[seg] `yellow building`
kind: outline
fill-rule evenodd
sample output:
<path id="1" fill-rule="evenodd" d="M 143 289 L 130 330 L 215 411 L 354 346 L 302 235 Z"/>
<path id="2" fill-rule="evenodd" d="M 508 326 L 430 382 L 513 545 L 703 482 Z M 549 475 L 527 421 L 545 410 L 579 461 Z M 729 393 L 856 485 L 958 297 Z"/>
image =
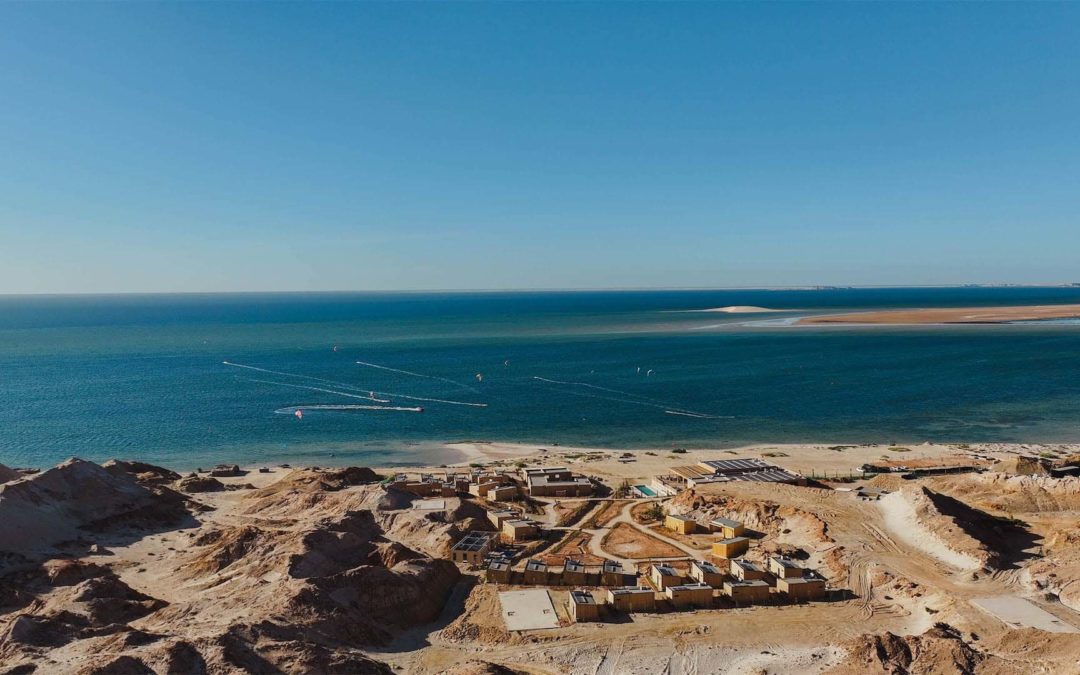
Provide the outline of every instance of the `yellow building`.
<path id="1" fill-rule="evenodd" d="M 744 536 L 746 532 L 745 526 L 742 522 L 725 518 L 715 518 L 710 523 L 712 531 L 720 533 L 724 539 L 729 539 Z"/>
<path id="2" fill-rule="evenodd" d="M 740 581 L 755 580 L 763 580 L 766 576 L 765 570 L 760 566 L 750 561 L 742 559 L 732 559 L 729 563 L 729 572 L 732 577 Z"/>
<path id="3" fill-rule="evenodd" d="M 702 583 L 714 588 L 721 588 L 725 575 L 721 568 L 707 561 L 701 561 L 693 560 L 690 564 L 689 578 L 699 583 Z"/>
<path id="4" fill-rule="evenodd" d="M 785 578 L 779 577 L 777 581 L 777 590 L 791 600 L 818 600 L 824 598 L 826 594 L 826 585 L 824 579 L 800 577 Z"/>
<path id="5" fill-rule="evenodd" d="M 788 558 L 780 556 L 774 556 L 769 558 L 768 563 L 768 571 L 778 578 L 786 578 L 784 579 L 796 578 L 804 576 L 805 570 L 797 565 L 794 561 Z"/>
<path id="6" fill-rule="evenodd" d="M 583 590 L 575 590 L 570 592 L 569 607 L 571 617 L 575 623 L 598 621 L 600 618 L 600 606 L 595 600 L 591 593 Z"/>
<path id="7" fill-rule="evenodd" d="M 681 585 L 686 579 L 673 568 L 669 566 L 660 564 L 653 564 L 650 569 L 649 578 L 655 588 L 662 591 L 670 586 Z"/>
<path id="8" fill-rule="evenodd" d="M 541 529 L 537 523 L 528 520 L 516 519 L 503 522 L 502 527 L 502 534 L 504 541 L 512 543 L 538 538 Z"/>
<path id="9" fill-rule="evenodd" d="M 724 582 L 723 589 L 723 594 L 737 603 L 744 604 L 767 602 L 770 595 L 770 587 L 764 580 L 751 580 L 743 581 L 733 580 Z"/>
<path id="10" fill-rule="evenodd" d="M 570 559 L 565 559 L 562 574 L 562 581 L 565 585 L 574 586 L 580 586 L 593 585 L 585 566 L 582 562 Z"/>
<path id="11" fill-rule="evenodd" d="M 665 595 L 674 609 L 685 609 L 693 607 L 711 607 L 714 599 L 713 587 L 703 584 L 686 584 L 684 585 L 670 586 L 665 589 Z"/>
<path id="12" fill-rule="evenodd" d="M 490 564 L 487 569 L 485 575 L 486 580 L 491 583 L 510 583 L 511 579 L 511 569 L 509 563 L 500 561 L 495 561 Z"/>
<path id="13" fill-rule="evenodd" d="M 607 560 L 603 563 L 600 582 L 601 586 L 609 586 L 620 587 L 632 585 L 636 585 L 637 574 L 626 573 L 623 569 L 622 565 L 615 561 Z"/>
<path id="14" fill-rule="evenodd" d="M 736 537 L 734 538 L 726 539 L 716 542 L 712 546 L 712 554 L 718 557 L 730 559 L 745 554 L 749 548 L 749 539 L 745 537 Z"/>
<path id="15" fill-rule="evenodd" d="M 549 574 L 548 567 L 543 561 L 536 559 L 532 559 L 527 562 L 524 572 L 524 584 L 545 585 L 549 585 Z"/>
<path id="16" fill-rule="evenodd" d="M 651 589 L 643 587 L 624 587 L 626 588 L 609 589 L 607 593 L 607 601 L 615 610 L 626 612 L 651 612 L 655 610 L 655 592 Z"/>
<path id="17" fill-rule="evenodd" d="M 665 519 L 665 527 L 669 530 L 684 534 L 691 534 L 697 531 L 697 523 L 693 519 L 679 515 L 667 515 Z"/>

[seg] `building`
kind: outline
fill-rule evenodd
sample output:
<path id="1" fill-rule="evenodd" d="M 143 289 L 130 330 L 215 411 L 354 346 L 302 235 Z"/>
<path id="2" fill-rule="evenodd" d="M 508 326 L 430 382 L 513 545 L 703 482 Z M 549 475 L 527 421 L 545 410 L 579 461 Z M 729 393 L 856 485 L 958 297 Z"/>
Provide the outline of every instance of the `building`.
<path id="1" fill-rule="evenodd" d="M 488 511 L 488 519 L 495 527 L 501 530 L 503 523 L 509 520 L 519 519 L 520 515 L 518 511 L 510 509 L 501 509 L 501 510 Z"/>
<path id="2" fill-rule="evenodd" d="M 665 589 L 665 595 L 675 609 L 685 609 L 693 607 L 711 607 L 714 600 L 713 586 L 697 583 L 699 584 L 690 584 L 670 586 Z"/>
<path id="3" fill-rule="evenodd" d="M 592 594 L 583 590 L 575 590 L 570 592 L 569 608 L 571 617 L 575 623 L 598 621 L 600 618 L 600 606 L 595 600 Z"/>
<path id="4" fill-rule="evenodd" d="M 760 566 L 750 561 L 742 559 L 733 559 L 729 561 L 729 573 L 735 579 L 740 581 L 757 580 L 763 580 L 766 576 L 765 570 Z"/>
<path id="5" fill-rule="evenodd" d="M 737 480 L 805 485 L 807 481 L 804 477 L 757 458 L 741 459 L 709 460 L 692 465 L 674 467 L 670 470 L 671 475 L 667 477 L 668 481 L 684 483 L 686 488 L 704 484 Z"/>
<path id="6" fill-rule="evenodd" d="M 502 560 L 497 560 L 490 563 L 485 573 L 486 580 L 491 583 L 510 583 L 512 573 L 510 563 Z"/>
<path id="7" fill-rule="evenodd" d="M 524 584 L 549 585 L 549 572 L 548 567 L 542 560 L 536 559 L 532 559 L 526 562 L 524 573 Z"/>
<path id="8" fill-rule="evenodd" d="M 668 587 L 682 584 L 686 579 L 673 568 L 669 566 L 661 564 L 655 564 L 650 567 L 649 579 L 657 590 L 663 591 Z"/>
<path id="9" fill-rule="evenodd" d="M 591 581 L 590 576 L 587 572 L 585 566 L 582 562 L 570 559 L 565 559 L 562 575 L 562 580 L 565 585 L 578 586 L 594 585 Z"/>
<path id="10" fill-rule="evenodd" d="M 712 554 L 718 557 L 731 559 L 744 554 L 749 550 L 749 539 L 745 537 L 736 537 L 712 543 Z"/>
<path id="11" fill-rule="evenodd" d="M 697 523 L 692 519 L 685 516 L 677 515 L 667 515 L 665 519 L 665 525 L 666 529 L 680 533 L 685 535 L 694 533 L 697 529 Z"/>
<path id="12" fill-rule="evenodd" d="M 511 543 L 519 542 L 537 538 L 540 534 L 540 528 L 538 524 L 530 520 L 517 519 L 513 520 L 508 520 L 503 523 L 501 531 L 504 540 Z"/>
<path id="13" fill-rule="evenodd" d="M 744 536 L 746 531 L 745 525 L 742 522 L 725 518 L 715 518 L 710 523 L 713 532 L 719 532 L 724 539 L 729 539 Z"/>
<path id="14" fill-rule="evenodd" d="M 593 483 L 586 477 L 574 474 L 564 467 L 549 467 L 545 468 L 528 468 L 522 469 L 522 475 L 530 496 L 570 497 L 582 497 L 591 495 L 593 491 Z"/>
<path id="15" fill-rule="evenodd" d="M 520 488 L 516 485 L 501 485 L 489 489 L 487 493 L 487 499 L 490 501 L 507 501 L 515 499 L 520 495 Z"/>
<path id="16" fill-rule="evenodd" d="M 805 577 L 778 578 L 776 586 L 778 591 L 791 600 L 820 600 L 826 596 L 826 584 L 824 579 Z"/>
<path id="17" fill-rule="evenodd" d="M 689 577 L 699 583 L 705 584 L 715 588 L 721 588 L 725 575 L 721 568 L 709 562 L 693 560 L 690 564 Z"/>
<path id="18" fill-rule="evenodd" d="M 392 481 L 386 484 L 386 488 L 407 492 L 420 497 L 454 497 L 457 492 L 457 486 L 453 478 L 441 478 L 427 474 L 421 474 L 415 478 L 411 478 L 406 474 L 398 474 Z"/>
<path id="19" fill-rule="evenodd" d="M 792 559 L 781 556 L 773 556 L 768 559 L 767 568 L 769 572 L 778 578 L 798 578 L 804 575 L 805 570 L 797 565 Z"/>
<path id="20" fill-rule="evenodd" d="M 636 573 L 632 574 L 626 573 L 621 564 L 615 561 L 605 560 L 602 566 L 600 584 L 603 586 L 613 586 L 618 587 L 636 585 Z"/>
<path id="21" fill-rule="evenodd" d="M 727 596 L 737 603 L 744 604 L 767 602 L 770 596 L 770 587 L 764 580 L 748 580 L 744 581 L 734 580 L 724 582 L 723 587 L 723 594 Z"/>
<path id="22" fill-rule="evenodd" d="M 624 612 L 650 612 L 655 611 L 655 593 L 652 589 L 644 587 L 626 587 L 607 590 L 607 603 L 617 610 Z"/>
<path id="23" fill-rule="evenodd" d="M 486 557 L 493 550 L 498 534 L 490 532 L 469 532 L 451 548 L 451 558 L 454 562 L 475 565 L 481 565 Z"/>

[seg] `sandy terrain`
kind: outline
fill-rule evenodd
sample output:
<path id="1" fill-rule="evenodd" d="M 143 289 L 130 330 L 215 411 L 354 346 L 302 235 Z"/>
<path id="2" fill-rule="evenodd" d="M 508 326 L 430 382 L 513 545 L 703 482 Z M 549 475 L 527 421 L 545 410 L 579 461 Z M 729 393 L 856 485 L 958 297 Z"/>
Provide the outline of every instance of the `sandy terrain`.
<path id="1" fill-rule="evenodd" d="M 9 531 L 7 553 L 0 553 L 0 672 L 14 672 L 559 673 L 980 673 L 1074 673 L 1080 656 L 1080 634 L 1025 627 L 1025 621 L 1070 632 L 1080 625 L 1080 539 L 1074 524 L 1080 505 L 1080 481 L 994 472 L 904 480 L 893 474 L 823 488 L 740 482 L 708 485 L 652 502 L 668 513 L 741 519 L 752 531 L 751 560 L 782 552 L 823 575 L 836 593 L 826 602 L 628 615 L 608 623 L 570 625 L 565 587 L 550 589 L 560 627 L 509 633 L 502 621 L 498 591 L 528 589 L 483 583 L 474 571 L 442 561 L 451 542 L 469 529 L 488 529 L 484 505 L 466 497 L 444 498 L 444 509 L 416 509 L 409 496 L 383 491 L 371 470 L 285 470 L 198 481 L 144 465 L 72 464 L 0 485 L 0 524 L 17 516 L 21 529 L 45 528 L 57 534 L 32 545 Z M 470 443 L 467 464 L 564 464 L 617 487 L 699 459 L 766 455 L 786 469 L 845 476 L 863 462 L 982 462 L 994 470 L 1021 454 L 1076 454 L 1075 446 L 914 446 L 902 454 L 887 446 L 769 445 L 729 451 L 639 451 L 630 462 L 613 450 Z M 680 562 L 709 554 L 700 548 L 702 536 L 680 537 L 632 516 L 652 506 L 643 500 L 594 500 L 541 500 L 539 518 L 552 525 L 567 513 L 577 514 L 543 555 L 620 560 L 629 570 L 665 553 Z M 880 500 L 861 500 L 853 490 L 861 484 L 889 490 Z M 1007 620 L 984 608 L 988 597 Z"/>
<path id="2" fill-rule="evenodd" d="M 1001 323 L 1019 321 L 1080 318 L 1080 305 L 1066 305 L 1013 306 L 1001 307 L 933 308 L 918 308 L 812 316 L 799 319 L 797 325 L 826 324 L 946 324 Z"/>

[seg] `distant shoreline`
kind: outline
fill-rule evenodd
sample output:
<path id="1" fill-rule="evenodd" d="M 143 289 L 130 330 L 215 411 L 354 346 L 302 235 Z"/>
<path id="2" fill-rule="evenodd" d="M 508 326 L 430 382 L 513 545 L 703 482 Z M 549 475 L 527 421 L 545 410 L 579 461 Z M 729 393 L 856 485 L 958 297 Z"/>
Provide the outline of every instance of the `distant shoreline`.
<path id="1" fill-rule="evenodd" d="M 920 325 L 943 324 L 1002 324 L 1023 321 L 1037 321 L 1080 318 L 1080 304 L 1061 305 L 937 308 L 919 308 L 855 312 L 804 317 L 797 321 L 797 325 L 843 324 L 848 325 Z"/>

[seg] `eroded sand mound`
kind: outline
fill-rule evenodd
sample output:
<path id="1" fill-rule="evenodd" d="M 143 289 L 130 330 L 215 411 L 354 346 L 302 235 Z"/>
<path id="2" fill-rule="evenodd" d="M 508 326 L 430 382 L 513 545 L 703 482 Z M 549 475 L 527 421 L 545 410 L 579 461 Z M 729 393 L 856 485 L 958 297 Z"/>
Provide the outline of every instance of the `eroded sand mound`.
<path id="1" fill-rule="evenodd" d="M 111 471 L 96 464 L 73 458 L 56 467 L 21 480 L 0 485 L 0 550 L 29 555 L 38 554 L 59 542 L 76 539 L 90 531 L 101 531 L 121 525 L 164 526 L 180 523 L 189 515 L 183 499 L 175 493 L 154 491 L 141 484 L 127 472 L 115 470 Z"/>
<path id="2" fill-rule="evenodd" d="M 988 659 L 995 659 L 977 651 L 964 641 L 959 632 L 944 624 L 938 624 L 924 634 L 916 636 L 900 636 L 890 633 L 863 635 L 847 644 L 848 658 L 832 671 L 838 675 L 889 674 L 910 673 L 951 675 L 957 673 L 974 673 L 979 671 Z"/>
<path id="3" fill-rule="evenodd" d="M 1080 478 L 1074 477 L 1056 479 L 1048 477 L 1031 475 L 1017 476 L 1000 473 L 984 473 L 936 478 L 933 483 L 934 489 L 989 511 L 1008 514 L 1033 513 L 1080 510 Z"/>

